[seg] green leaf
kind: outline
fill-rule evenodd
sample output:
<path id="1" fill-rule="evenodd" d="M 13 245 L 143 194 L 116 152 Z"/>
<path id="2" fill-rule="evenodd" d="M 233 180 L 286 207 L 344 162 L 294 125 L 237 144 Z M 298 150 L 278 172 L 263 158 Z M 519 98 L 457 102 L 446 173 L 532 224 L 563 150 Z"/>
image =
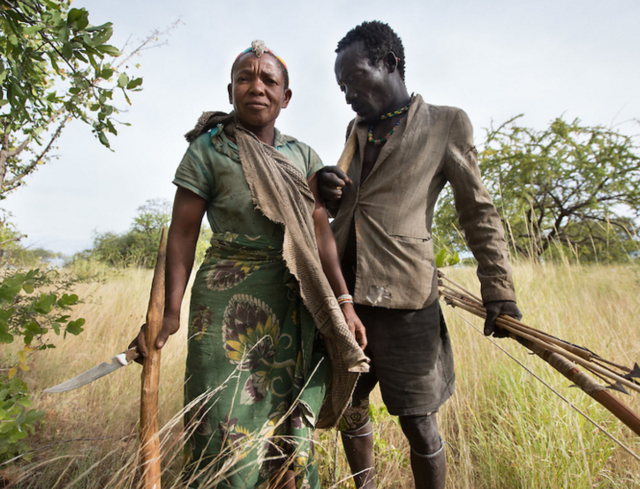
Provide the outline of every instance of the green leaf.
<path id="1" fill-rule="evenodd" d="M 436 266 L 438 268 L 440 268 L 444 266 L 446 260 L 447 254 L 447 250 L 443 247 L 437 254 L 435 258 Z"/>
<path id="2" fill-rule="evenodd" d="M 32 403 L 29 397 L 24 397 L 20 399 L 19 400 L 18 402 L 21 406 L 26 407 L 30 407 Z"/>
<path id="3" fill-rule="evenodd" d="M 78 303 L 79 297 L 75 294 L 68 294 L 64 293 L 58 300 L 58 305 L 63 308 L 74 305 Z"/>
<path id="4" fill-rule="evenodd" d="M 33 334 L 34 335 L 38 335 L 42 333 L 43 332 L 39 325 L 36 322 L 32 321 L 25 326 L 25 330 Z"/>
<path id="5" fill-rule="evenodd" d="M 16 295 L 21 291 L 22 285 L 20 284 L 16 284 L 14 285 L 7 283 L 9 281 L 5 281 L 5 283 L 0 289 L 0 300 L 1 300 L 7 303 L 12 303 Z"/>
<path id="6" fill-rule="evenodd" d="M 65 26 L 66 27 L 61 28 L 58 33 L 58 40 L 64 43 L 68 43 L 70 33 L 70 29 L 69 28 Z"/>
<path id="7" fill-rule="evenodd" d="M 26 418 L 26 411 L 23 407 L 20 412 L 16 418 L 16 424 L 19 426 L 23 424 L 25 422 Z"/>
<path id="8" fill-rule="evenodd" d="M 113 74 L 115 70 L 113 68 L 109 67 L 104 67 L 106 68 L 103 68 L 100 74 L 100 77 L 106 80 L 110 79 Z"/>
<path id="9" fill-rule="evenodd" d="M 52 310 L 53 306 L 56 302 L 56 298 L 55 294 L 42 294 L 36 304 L 34 304 L 34 309 L 38 312 L 42 314 L 48 314 Z"/>
<path id="10" fill-rule="evenodd" d="M 13 342 L 14 338 L 11 334 L 4 332 L 0 331 L 0 343 L 9 344 Z"/>
<path id="11" fill-rule="evenodd" d="M 69 59 L 71 58 L 73 53 L 72 46 L 69 42 L 65 42 L 62 47 L 61 50 L 62 55 L 66 58 Z"/>
<path id="12" fill-rule="evenodd" d="M 83 330 L 81 326 L 85 324 L 85 320 L 82 318 L 80 318 L 75 321 L 71 321 L 67 324 L 66 328 L 66 332 L 70 333 L 71 334 L 76 335 L 80 334 Z"/>
<path id="13" fill-rule="evenodd" d="M 67 24 L 71 27 L 77 30 L 81 30 L 85 29 L 88 25 L 88 12 L 84 9 L 70 9 L 67 18 Z"/>
<path id="14" fill-rule="evenodd" d="M 28 411 L 26 417 L 25 422 L 28 424 L 33 424 L 44 417 L 45 415 L 45 411 L 37 410 L 33 409 Z"/>
<path id="15" fill-rule="evenodd" d="M 110 21 L 99 26 L 90 26 L 84 30 L 88 32 L 92 32 L 105 30 L 112 27 L 113 25 Z"/>
<path id="16" fill-rule="evenodd" d="M 96 47 L 97 50 L 108 55 L 115 57 L 119 56 L 121 53 L 118 49 L 113 46 L 104 44 L 103 45 L 97 46 Z"/>
<path id="17" fill-rule="evenodd" d="M 129 78 L 127 74 L 123 72 L 123 73 L 120 74 L 118 78 L 118 82 L 117 82 L 119 87 L 122 88 L 126 87 L 129 82 Z"/>
<path id="18" fill-rule="evenodd" d="M 82 55 L 80 51 L 76 50 L 74 53 L 75 58 L 76 58 L 86 63 L 88 62 L 88 59 L 84 56 Z"/>
<path id="19" fill-rule="evenodd" d="M 129 82 L 126 87 L 129 91 L 138 87 L 142 84 L 143 80 L 142 78 L 135 78 Z"/>
<path id="20" fill-rule="evenodd" d="M 113 29 L 109 26 L 109 27 L 103 29 L 95 33 L 92 38 L 92 46 L 97 47 L 102 45 L 106 42 L 111 38 L 113 33 Z"/>
<path id="21" fill-rule="evenodd" d="M 101 143 L 108 148 L 110 148 L 110 145 L 107 136 L 101 131 L 99 131 L 98 134 L 98 138 Z"/>

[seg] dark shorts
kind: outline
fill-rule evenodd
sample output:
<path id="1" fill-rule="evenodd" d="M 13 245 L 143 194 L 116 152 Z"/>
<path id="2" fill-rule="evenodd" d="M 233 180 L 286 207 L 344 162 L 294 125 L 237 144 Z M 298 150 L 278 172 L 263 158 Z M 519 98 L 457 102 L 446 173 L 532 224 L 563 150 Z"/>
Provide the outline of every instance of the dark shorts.
<path id="1" fill-rule="evenodd" d="M 356 305 L 355 309 L 366 329 L 368 342 L 365 352 L 371 360 L 370 372 L 361 375 L 354 391 L 352 405 L 345 414 L 345 418 L 351 416 L 358 419 L 343 419 L 341 429 L 354 429 L 368 415 L 368 396 L 379 381 L 383 400 L 392 415 L 425 415 L 435 412 L 453 394 L 455 381 L 452 350 L 447 328 L 437 300 L 431 305 L 421 310 L 399 310 Z"/>

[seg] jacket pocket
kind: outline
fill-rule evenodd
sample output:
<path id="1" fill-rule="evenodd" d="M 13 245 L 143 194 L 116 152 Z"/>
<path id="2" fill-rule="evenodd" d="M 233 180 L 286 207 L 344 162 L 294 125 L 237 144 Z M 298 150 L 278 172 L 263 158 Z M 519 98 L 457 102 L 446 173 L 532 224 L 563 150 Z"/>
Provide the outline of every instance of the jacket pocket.
<path id="1" fill-rule="evenodd" d="M 427 234 L 422 236 L 416 236 L 404 234 L 391 234 L 387 234 L 394 244 L 395 250 L 400 253 L 404 260 L 411 263 L 418 268 L 422 268 L 422 262 L 428 262 L 429 268 L 434 259 L 433 245 L 431 236 Z"/>

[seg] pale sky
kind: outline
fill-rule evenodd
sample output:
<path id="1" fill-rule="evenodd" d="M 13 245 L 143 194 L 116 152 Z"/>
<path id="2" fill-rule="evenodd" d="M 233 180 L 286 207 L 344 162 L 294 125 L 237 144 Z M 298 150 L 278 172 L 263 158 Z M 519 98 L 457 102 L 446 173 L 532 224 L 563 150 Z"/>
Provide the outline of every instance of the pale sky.
<path id="1" fill-rule="evenodd" d="M 130 227 L 137 208 L 150 198 L 173 198 L 175 189 L 171 181 L 187 145 L 182 135 L 192 127 L 203 110 L 230 110 L 226 88 L 233 59 L 255 39 L 261 39 L 284 59 L 290 71 L 293 100 L 278 119 L 277 128 L 313 146 L 326 164 L 334 164 L 341 153 L 346 125 L 353 115 L 334 79 L 335 46 L 348 30 L 365 20 L 378 20 L 389 23 L 404 41 L 408 91 L 420 93 L 428 103 L 463 107 L 474 123 L 476 143 L 480 144 L 492 120 L 497 124 L 523 112 L 522 123 L 541 130 L 556 117 L 580 118 L 585 124 L 615 126 L 627 134 L 640 134 L 640 126 L 632 120 L 640 118 L 640 4 L 637 0 L 579 1 L 478 1 L 466 0 L 378 1 L 224 1 L 75 0 L 72 6 L 88 8 L 90 22 L 95 26 L 111 20 L 115 31 L 111 43 L 120 48 L 131 35 L 132 42 L 181 19 L 163 47 L 146 51 L 138 59 L 144 90 L 132 96 L 132 106 L 118 118 L 132 125 L 119 127 L 119 136 L 112 139 L 113 153 L 101 146 L 84 125 L 74 122 L 63 135 L 56 153 L 60 158 L 44 166 L 0 205 L 13 213 L 18 229 L 29 236 L 23 244 L 71 254 L 91 246 L 93 232 L 124 232 Z"/>

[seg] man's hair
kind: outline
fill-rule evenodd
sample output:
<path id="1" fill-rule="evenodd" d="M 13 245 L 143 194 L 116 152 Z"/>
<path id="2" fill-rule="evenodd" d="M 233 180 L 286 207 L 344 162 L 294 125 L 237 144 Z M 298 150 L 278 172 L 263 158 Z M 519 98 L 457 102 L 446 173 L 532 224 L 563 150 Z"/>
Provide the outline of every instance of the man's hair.
<path id="1" fill-rule="evenodd" d="M 405 60 L 403 44 L 400 38 L 389 25 L 378 21 L 372 21 L 370 22 L 364 22 L 360 25 L 350 30 L 339 42 L 335 52 L 339 53 L 352 44 L 359 41 L 363 42 L 365 47 L 368 52 L 371 63 L 374 64 L 383 59 L 390 51 L 394 53 L 398 59 L 398 69 L 403 82 L 405 78 Z"/>

